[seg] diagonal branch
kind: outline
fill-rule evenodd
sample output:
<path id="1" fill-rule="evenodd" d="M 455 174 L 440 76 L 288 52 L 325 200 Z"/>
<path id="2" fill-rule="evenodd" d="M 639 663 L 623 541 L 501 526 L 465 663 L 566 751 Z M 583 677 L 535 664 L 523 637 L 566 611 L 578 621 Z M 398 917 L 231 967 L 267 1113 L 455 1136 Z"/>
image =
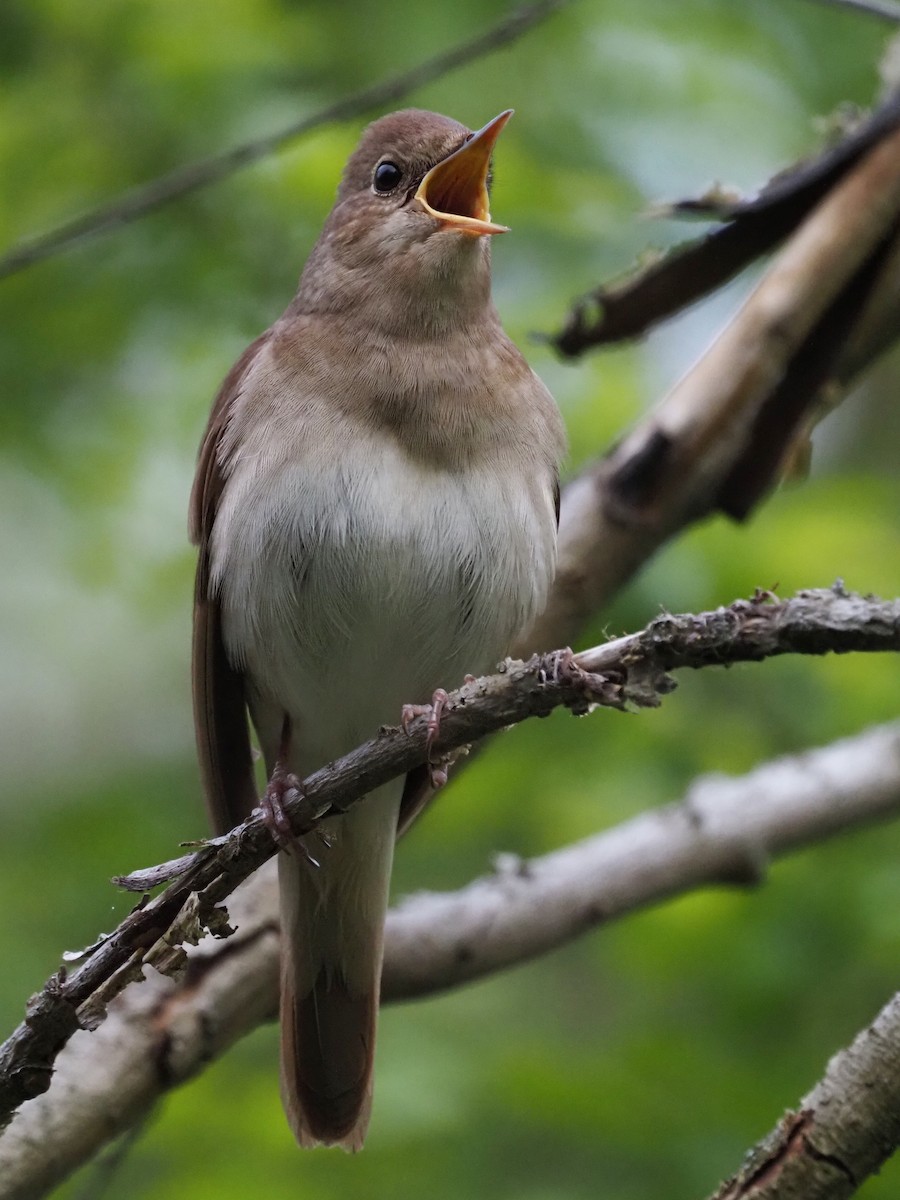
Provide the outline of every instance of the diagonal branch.
<path id="1" fill-rule="evenodd" d="M 900 1144 L 900 994 L 893 997 L 870 1026 L 859 1033 L 850 1046 L 838 1052 L 829 1062 L 824 1077 L 801 1099 L 798 1110 L 785 1113 L 774 1130 L 747 1155 L 738 1173 L 720 1187 L 711 1200 L 792 1200 L 799 1197 L 821 1200 L 843 1200 L 855 1194 L 865 1179 L 877 1172 Z"/>
<path id="2" fill-rule="evenodd" d="M 900 600 L 884 602 L 851 594 L 837 586 L 829 591 L 807 591 L 783 602 L 764 594 L 700 616 L 660 617 L 642 633 L 574 656 L 568 650 L 521 662 L 506 659 L 500 674 L 475 680 L 452 693 L 442 720 L 436 751 L 445 755 L 500 729 L 563 706 L 579 714 L 596 705 L 621 709 L 656 705 L 674 686 L 666 670 L 757 660 L 776 654 L 900 650 Z M 27 1020 L 0 1048 L 0 1117 L 8 1118 L 18 1105 L 47 1088 L 57 1054 L 78 1026 L 93 1028 L 103 1020 L 108 1002 L 151 965 L 166 973 L 183 969 L 186 959 L 183 943 L 194 944 L 208 930 L 221 937 L 231 933 L 221 902 L 276 851 L 261 816 L 255 814 L 227 836 L 213 840 L 187 858 L 149 872 L 152 882 L 174 878 L 162 894 L 135 909 L 114 932 L 86 953 L 83 963 L 70 978 L 60 973 L 31 1001 Z M 397 728 L 384 728 L 375 739 L 305 779 L 302 793 L 287 801 L 284 807 L 296 834 L 303 836 L 325 817 L 339 814 L 384 782 L 425 762 L 426 719 L 411 723 L 409 736 Z M 149 877 L 142 872 L 124 882 L 143 888 Z"/>
<path id="3" fill-rule="evenodd" d="M 690 889 L 721 884 L 753 886 L 762 880 L 769 861 L 838 833 L 900 814 L 900 725 L 895 722 L 801 755 L 784 757 L 737 778 L 710 776 L 696 781 L 681 802 L 641 815 L 613 829 L 533 860 L 500 860 L 495 873 L 452 893 L 410 896 L 388 915 L 382 1001 L 407 1000 L 462 984 L 548 952 L 581 934 Z M 0 1170 L 4 1200 L 36 1200 L 112 1139 L 144 1119 L 161 1096 L 192 1077 L 277 1010 L 278 955 L 277 888 L 274 873 L 264 869 L 239 889 L 228 906 L 238 931 L 226 941 L 206 937 L 191 955 L 186 972 L 177 980 L 150 971 L 144 987 L 130 988 L 111 1005 L 108 1020 L 94 1033 L 79 1031 L 59 1057 L 51 1090 L 24 1106 L 0 1139 Z"/>
<path id="4" fill-rule="evenodd" d="M 900 813 L 900 725 L 896 722 L 803 755 L 784 757 L 736 779 L 713 775 L 695 780 L 682 802 L 644 813 L 622 825 L 532 861 L 502 861 L 494 876 L 478 880 L 455 893 L 412 896 L 390 914 L 382 998 L 404 1001 L 451 988 L 549 952 L 586 931 L 692 888 L 714 885 L 756 886 L 764 880 L 770 860 L 853 827 Z"/>
<path id="5" fill-rule="evenodd" d="M 564 357 L 578 357 L 592 348 L 642 336 L 655 324 L 669 318 L 725 284 L 740 271 L 783 241 L 845 176 L 855 168 L 865 154 L 900 125 L 900 93 L 894 92 L 871 114 L 859 122 L 835 144 L 827 146 L 819 155 L 779 172 L 750 199 L 737 200 L 717 186 L 701 197 L 661 206 L 660 214 L 697 215 L 723 223 L 698 239 L 679 244 L 623 278 L 599 287 L 575 303 L 560 331 L 547 339 Z"/>
<path id="6" fill-rule="evenodd" d="M 900 300 L 895 275 L 900 199 L 900 129 L 894 128 L 832 189 L 788 241 L 740 312 L 701 358 L 647 416 L 602 459 L 569 484 L 562 497 L 557 576 L 547 609 L 516 649 L 516 654 L 553 643 L 552 631 L 568 629 L 570 638 L 667 540 L 717 508 L 744 519 L 778 478 L 796 440 L 822 401 L 822 384 L 829 372 L 846 381 L 848 359 L 834 356 L 841 349 L 858 369 L 900 329 Z"/>
<path id="7" fill-rule="evenodd" d="M 486 32 L 461 43 L 404 72 L 360 90 L 276 132 L 243 143 L 223 153 L 178 168 L 62 224 L 47 233 L 15 245 L 0 258 L 0 279 L 10 276 L 82 242 L 129 223 L 205 187 L 216 184 L 242 168 L 272 154 L 310 131 L 399 101 L 418 88 L 515 41 L 566 4 L 569 0 L 541 0 L 514 10 Z"/>

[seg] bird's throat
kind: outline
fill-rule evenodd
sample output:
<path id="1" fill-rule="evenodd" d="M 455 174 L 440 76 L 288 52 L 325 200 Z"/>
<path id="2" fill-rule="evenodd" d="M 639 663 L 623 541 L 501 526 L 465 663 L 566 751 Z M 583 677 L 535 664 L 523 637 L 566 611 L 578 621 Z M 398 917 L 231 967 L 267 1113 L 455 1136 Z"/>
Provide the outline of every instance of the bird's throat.
<path id="1" fill-rule="evenodd" d="M 360 257 L 346 252 L 346 248 L 323 238 L 317 245 L 302 276 L 296 296 L 287 314 L 343 318 L 356 326 L 361 337 L 367 332 L 405 342 L 429 341 L 463 332 L 488 319 L 491 307 L 491 264 L 489 238 L 471 238 L 448 228 L 395 251 Z"/>

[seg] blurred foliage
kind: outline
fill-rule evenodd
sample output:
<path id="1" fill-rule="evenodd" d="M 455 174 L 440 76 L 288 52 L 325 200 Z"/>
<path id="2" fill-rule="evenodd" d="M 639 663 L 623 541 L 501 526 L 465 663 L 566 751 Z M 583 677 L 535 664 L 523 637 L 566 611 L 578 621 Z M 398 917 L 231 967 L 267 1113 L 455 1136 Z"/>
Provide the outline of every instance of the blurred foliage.
<path id="1" fill-rule="evenodd" d="M 239 350 L 283 309 L 364 119 L 324 130 L 220 185 L 0 283 L 0 474 L 2 826 L 0 1015 L 5 1033 L 65 949 L 85 944 L 124 915 L 130 902 L 103 882 L 109 875 L 171 857 L 179 840 L 202 833 L 187 677 L 192 564 L 184 517 L 195 451 L 212 393 Z M 702 892 L 631 919 L 529 966 L 442 998 L 384 1012 L 374 1122 L 363 1156 L 297 1152 L 279 1112 L 274 1030 L 263 1029 L 166 1103 L 122 1167 L 110 1194 L 212 1197 L 506 1197 L 524 1200 L 702 1198 L 898 987 L 897 828 L 845 837 L 779 864 L 757 893 Z M 694 358 L 740 300 L 742 282 L 639 345 L 563 366 L 528 334 L 558 327 L 569 299 L 625 267 L 644 247 L 685 237 L 684 227 L 640 219 L 651 201 L 700 191 L 715 178 L 748 189 L 815 145 L 814 119 L 844 101 L 866 104 L 875 93 L 885 27 L 856 13 L 790 0 L 580 0 L 507 50 L 456 72 L 408 98 L 477 126 L 507 105 L 518 111 L 498 150 L 494 212 L 515 231 L 495 247 L 496 298 L 508 328 L 557 394 L 571 428 L 571 469 L 605 448 Z M 147 0 L 8 0 L 0 9 L 0 239 L 8 245 L 172 167 L 274 128 L 482 29 L 506 10 L 500 0 L 459 0 L 453 5 L 222 0 L 213 5 Z M 779 662 L 687 677 L 661 711 L 628 717 L 603 712 L 579 723 L 561 715 L 502 736 L 401 847 L 395 889 L 455 887 L 485 869 L 498 849 L 534 855 L 677 796 L 698 771 L 742 772 L 771 755 L 821 743 L 897 714 L 896 662 L 853 658 Z M 585 638 L 638 627 L 657 611 L 707 608 L 762 587 L 823 586 L 839 575 L 860 590 L 900 595 L 897 356 L 818 431 L 813 478 L 774 497 L 745 528 L 716 521 L 694 530 L 654 561 Z M 867 1200 L 897 1196 L 900 1165 L 863 1187 Z"/>

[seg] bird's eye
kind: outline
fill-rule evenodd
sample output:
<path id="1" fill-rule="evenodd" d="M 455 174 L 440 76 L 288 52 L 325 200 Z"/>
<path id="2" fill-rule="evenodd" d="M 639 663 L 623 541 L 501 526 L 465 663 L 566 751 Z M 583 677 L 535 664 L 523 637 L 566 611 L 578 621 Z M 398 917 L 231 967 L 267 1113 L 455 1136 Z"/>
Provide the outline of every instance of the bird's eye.
<path id="1" fill-rule="evenodd" d="M 383 161 L 377 166 L 374 173 L 373 181 L 374 191 L 381 193 L 388 193 L 398 186 L 402 178 L 402 171 L 393 161 Z"/>

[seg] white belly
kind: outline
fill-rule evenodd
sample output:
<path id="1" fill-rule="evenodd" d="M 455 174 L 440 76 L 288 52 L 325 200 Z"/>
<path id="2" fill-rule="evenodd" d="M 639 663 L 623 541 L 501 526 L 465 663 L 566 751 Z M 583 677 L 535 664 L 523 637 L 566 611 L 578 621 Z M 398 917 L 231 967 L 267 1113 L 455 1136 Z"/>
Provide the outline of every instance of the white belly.
<path id="1" fill-rule="evenodd" d="M 307 770 L 342 753 L 376 732 L 379 724 L 398 723 L 402 703 L 427 701 L 436 687 L 456 687 L 466 673 L 481 674 L 505 654 L 514 637 L 544 605 L 554 569 L 555 527 L 549 483 L 496 463 L 461 473 L 426 468 L 413 462 L 386 437 L 344 447 L 339 456 L 307 457 L 266 472 L 255 459 L 238 465 L 224 492 L 212 536 L 212 582 L 222 600 L 224 638 L 229 655 L 248 676 L 255 720 L 270 709 L 269 725 L 277 725 L 276 710 L 290 715 L 300 739 L 295 769 Z"/>

